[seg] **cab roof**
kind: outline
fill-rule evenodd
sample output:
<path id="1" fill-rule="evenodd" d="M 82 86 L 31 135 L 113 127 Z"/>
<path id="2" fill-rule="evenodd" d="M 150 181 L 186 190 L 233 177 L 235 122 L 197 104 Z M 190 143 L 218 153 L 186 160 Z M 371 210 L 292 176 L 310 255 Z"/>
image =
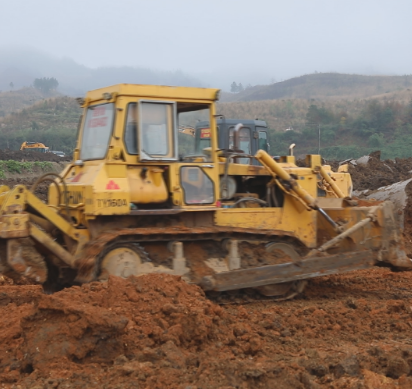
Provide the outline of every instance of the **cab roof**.
<path id="1" fill-rule="evenodd" d="M 107 100 L 107 98 L 103 97 L 103 94 L 108 94 L 120 96 L 132 96 L 142 98 L 168 99 L 177 100 L 182 99 L 208 101 L 213 101 L 218 100 L 220 89 L 189 87 L 166 86 L 133 84 L 117 84 L 110 86 L 90 91 L 86 95 L 86 99 L 92 101 L 103 100 Z"/>

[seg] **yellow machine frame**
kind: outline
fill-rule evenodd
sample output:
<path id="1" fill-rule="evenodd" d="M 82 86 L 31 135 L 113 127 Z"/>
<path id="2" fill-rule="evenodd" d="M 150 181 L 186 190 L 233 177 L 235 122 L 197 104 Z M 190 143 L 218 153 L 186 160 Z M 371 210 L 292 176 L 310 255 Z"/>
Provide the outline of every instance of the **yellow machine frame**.
<path id="1" fill-rule="evenodd" d="M 377 260 L 409 266 L 408 259 L 395 242 L 400 242 L 400 236 L 394 227 L 393 216 L 389 205 L 378 207 L 357 207 L 347 198 L 351 191 L 351 179 L 343 166 L 337 174 L 321 164 L 321 158 L 317 155 L 307 156 L 307 167 L 297 167 L 293 156 L 284 157 L 277 163 L 262 149 L 255 156 L 262 166 L 231 163 L 232 156 L 218 149 L 215 117 L 216 113 L 215 103 L 220 90 L 214 89 L 121 84 L 92 91 L 78 101 L 85 110 L 105 104 L 114 104 L 114 120 L 105 155 L 96 159 L 80 160 L 87 115 L 83 116 L 73 160 L 50 187 L 47 206 L 23 186 L 0 188 L 0 238 L 8 245 L 8 266 L 21 270 L 16 241 L 29 236 L 57 267 L 66 266 L 77 271 L 96 268 L 96 257 L 103 248 L 97 244 L 104 238 L 138 236 L 142 241 L 158 234 L 165 240 L 194 239 L 202 234 L 209 239 L 216 239 L 220 236 L 236 236 L 257 241 L 271 241 L 274 237 L 287 238 L 307 255 L 312 248 L 330 255 L 369 249 Z M 205 157 L 194 156 L 185 160 L 179 160 L 176 149 L 178 127 L 175 121 L 168 142 L 168 154 L 163 158 L 146 158 L 141 148 L 138 155 L 128 153 L 124 137 L 128 104 L 135 103 L 138 107 L 147 102 L 168 104 L 175 109 L 182 106 L 185 110 L 208 108 L 211 134 L 211 146 Z M 221 195 L 222 183 L 229 176 L 237 183 L 243 185 L 254 182 L 270 192 L 274 187 L 282 199 L 282 205 L 261 207 L 237 207 L 240 203 L 256 205 L 263 202 L 256 194 L 247 192 L 237 194 L 241 200 L 226 199 Z M 185 203 L 185 185 L 190 176 L 191 188 L 201 196 L 205 181 L 209 183 L 209 197 L 195 203 Z M 320 188 L 325 193 L 319 196 Z"/>

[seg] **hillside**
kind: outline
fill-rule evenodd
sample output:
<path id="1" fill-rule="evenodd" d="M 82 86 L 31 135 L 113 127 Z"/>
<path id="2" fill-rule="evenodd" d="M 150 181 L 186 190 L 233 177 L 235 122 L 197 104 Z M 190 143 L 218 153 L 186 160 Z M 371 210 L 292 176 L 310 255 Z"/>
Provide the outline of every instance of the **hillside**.
<path id="1" fill-rule="evenodd" d="M 272 154 L 286 154 L 289 144 L 296 143 L 296 152 L 302 154 L 318 152 L 320 131 L 320 146 L 321 153 L 324 157 L 334 159 L 343 159 L 361 156 L 377 149 L 382 149 L 382 158 L 405 158 L 412 155 L 412 90 L 404 90 L 399 92 L 385 93 L 366 99 L 289 99 L 243 102 L 219 103 L 217 112 L 228 118 L 250 119 L 257 118 L 266 120 L 270 129 L 269 134 Z"/>
<path id="2" fill-rule="evenodd" d="M 53 98 L 41 100 L 30 106 L 0 119 L 0 149 L 7 149 L 18 150 L 22 142 L 27 141 L 37 141 L 45 144 L 54 150 L 61 150 L 70 155 L 75 147 L 76 134 L 79 118 L 81 111 L 75 99 L 67 97 L 56 97 Z"/>
<path id="3" fill-rule="evenodd" d="M 236 101 L 253 101 L 277 99 L 323 99 L 328 98 L 361 99 L 385 93 L 399 91 L 405 89 L 412 89 L 412 75 L 394 76 L 371 76 L 351 74 L 325 73 L 316 73 L 293 78 L 280 82 L 269 85 L 260 85 L 248 88 L 242 92 L 236 93 L 224 93 L 221 100 L 225 102 Z"/>
<path id="4" fill-rule="evenodd" d="M 12 113 L 31 106 L 37 102 L 51 97 L 55 97 L 59 95 L 56 91 L 50 91 L 47 95 L 43 93 L 37 89 L 31 87 L 21 88 L 21 89 L 2 92 L 0 90 L 0 118 L 8 115 Z"/>
<path id="5" fill-rule="evenodd" d="M 254 101 L 218 103 L 217 114 L 223 114 L 226 118 L 251 119 L 258 118 L 267 121 L 269 128 L 269 138 L 271 146 L 271 154 L 286 154 L 290 143 L 296 143 L 296 154 L 317 153 L 319 146 L 319 131 L 321 155 L 331 159 L 343 159 L 357 157 L 381 148 L 383 158 L 405 158 L 412 155 L 412 90 L 407 89 L 374 95 L 369 98 L 356 98 L 356 89 L 353 96 L 342 98 L 281 99 Z M 40 141 L 55 149 L 64 151 L 70 155 L 75 145 L 76 131 L 81 110 L 73 98 L 59 96 L 46 99 L 33 88 L 27 88 L 16 92 L 5 92 L 0 94 L 0 104 L 6 111 L 21 109 L 0 119 L 0 148 L 18 149 L 23 141 Z M 35 99 L 35 104 L 27 107 Z"/>
<path id="6" fill-rule="evenodd" d="M 409 90 L 405 89 L 401 91 L 391 92 L 381 94 L 373 95 L 368 98 L 357 98 L 353 95 L 346 98 L 316 98 L 304 99 L 300 98 L 292 99 L 279 99 L 255 101 L 223 102 L 218 103 L 218 113 L 224 115 L 228 118 L 238 118 L 251 119 L 258 118 L 264 120 L 268 123 L 269 127 L 276 131 L 284 131 L 287 129 L 293 129 L 301 132 L 304 128 L 306 123 L 306 114 L 310 105 L 314 104 L 323 107 L 337 115 L 347 116 L 347 114 L 354 116 L 358 116 L 370 101 L 378 101 L 382 103 L 389 102 L 397 102 L 401 104 L 408 104 L 412 99 L 412 88 Z"/>

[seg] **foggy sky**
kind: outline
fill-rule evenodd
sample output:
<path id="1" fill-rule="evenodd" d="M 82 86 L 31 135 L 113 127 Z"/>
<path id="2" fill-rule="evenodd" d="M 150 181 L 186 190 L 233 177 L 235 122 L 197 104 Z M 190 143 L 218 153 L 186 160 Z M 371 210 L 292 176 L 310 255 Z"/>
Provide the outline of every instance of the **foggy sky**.
<path id="1" fill-rule="evenodd" d="M 232 81 L 248 84 L 269 83 L 308 73 L 333 71 L 343 73 L 378 74 L 412 74 L 412 53 L 410 40 L 412 36 L 412 0 L 205 0 L 73 0 L 67 1 L 45 0 L 0 0 L 0 46 L 24 46 L 39 49 L 58 57 L 67 57 L 89 67 L 123 65 L 154 68 L 160 70 L 180 70 L 202 79 L 210 86 L 225 87 Z"/>

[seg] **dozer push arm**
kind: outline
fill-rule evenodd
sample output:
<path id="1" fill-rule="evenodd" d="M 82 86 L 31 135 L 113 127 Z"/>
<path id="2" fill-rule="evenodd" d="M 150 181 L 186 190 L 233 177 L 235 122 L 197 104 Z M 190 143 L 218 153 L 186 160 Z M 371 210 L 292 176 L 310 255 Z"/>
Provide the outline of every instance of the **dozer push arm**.
<path id="1" fill-rule="evenodd" d="M 258 150 L 255 156 L 258 161 L 267 168 L 267 169 L 274 178 L 278 177 L 285 181 L 287 181 L 291 189 L 307 206 L 310 209 L 316 210 L 323 215 L 326 220 L 331 224 L 335 231 L 341 232 L 341 229 L 325 211 L 317 205 L 316 199 L 311 196 L 307 191 L 300 187 L 297 181 L 293 178 L 266 152 L 262 150 Z"/>
<path id="2" fill-rule="evenodd" d="M 20 217 L 28 218 L 28 216 L 25 212 L 29 206 L 36 212 L 42 216 L 46 221 L 52 224 L 65 234 L 75 241 L 79 241 L 79 235 L 75 228 L 64 218 L 57 213 L 54 209 L 46 205 L 23 185 L 18 185 L 7 191 L 2 192 L 0 187 L 0 214 L 2 218 L 21 215 Z M 21 230 L 27 226 L 20 225 Z"/>
<path id="3" fill-rule="evenodd" d="M 316 169 L 320 174 L 324 180 L 328 183 L 338 198 L 345 198 L 345 196 L 338 186 L 334 181 L 328 174 L 326 170 L 321 166 L 317 166 Z"/>
<path id="4" fill-rule="evenodd" d="M 33 194 L 27 190 L 26 195 L 27 204 L 29 205 L 45 218 L 49 222 L 55 226 L 61 231 L 68 236 L 74 240 L 79 240 L 79 235 L 75 228 L 65 219 L 54 211 L 54 210 L 45 204 Z"/>
<path id="5" fill-rule="evenodd" d="M 74 241 L 81 243 L 84 239 L 84 234 L 80 234 L 65 218 L 60 215 L 52 208 L 45 204 L 32 193 L 24 185 L 17 185 L 13 189 L 3 192 L 0 187 L 0 237 L 4 239 L 11 239 L 28 237 L 32 238 L 59 258 L 70 267 L 74 267 L 74 256 L 54 240 L 48 233 L 43 231 L 30 221 L 32 215 L 26 212 L 27 208 L 31 209 L 42 217 L 34 216 L 34 220 L 43 220 L 44 224 L 52 225 Z M 38 224 L 44 226 L 40 223 L 35 223 Z"/>
<path id="6" fill-rule="evenodd" d="M 317 209 L 316 199 L 314 198 L 302 188 L 299 185 L 295 179 L 294 179 L 266 152 L 262 150 L 258 150 L 255 156 L 258 161 L 264 165 L 273 177 L 276 178 L 278 177 L 285 181 L 289 183 L 290 187 L 296 194 L 296 195 L 306 203 L 309 208 L 313 209 Z"/>

